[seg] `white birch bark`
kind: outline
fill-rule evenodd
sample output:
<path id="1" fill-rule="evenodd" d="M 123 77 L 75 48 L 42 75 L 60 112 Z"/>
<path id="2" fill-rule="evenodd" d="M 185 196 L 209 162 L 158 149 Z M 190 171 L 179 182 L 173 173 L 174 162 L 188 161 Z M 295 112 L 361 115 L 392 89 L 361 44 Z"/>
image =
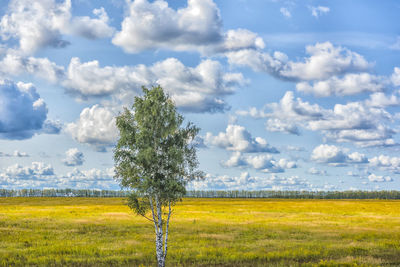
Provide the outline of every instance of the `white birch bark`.
<path id="1" fill-rule="evenodd" d="M 168 241 L 169 225 L 170 217 L 172 212 L 171 205 L 171 201 L 168 202 L 168 214 L 167 219 L 165 223 L 165 237 L 164 234 L 164 223 L 162 219 L 162 206 L 157 194 L 154 199 L 154 204 L 153 199 L 150 195 L 149 197 L 150 209 L 151 209 L 153 221 L 154 222 L 156 238 L 155 242 L 156 248 L 156 252 L 158 267 L 165 267 L 167 252 L 168 248 L 167 245 Z"/>
<path id="2" fill-rule="evenodd" d="M 163 227 L 162 214 L 162 210 L 161 203 L 157 196 L 155 197 L 156 205 L 156 213 L 158 218 L 157 222 L 156 247 L 156 252 L 158 263 L 158 267 L 165 267 L 165 263 L 163 249 Z"/>
<path id="3" fill-rule="evenodd" d="M 167 250 L 168 236 L 169 225 L 170 217 L 172 212 L 171 207 L 171 202 L 169 199 L 168 205 L 169 203 L 169 208 L 168 215 L 166 223 L 165 237 L 164 246 L 164 262 L 165 264 L 167 254 Z"/>
<path id="4" fill-rule="evenodd" d="M 162 236 L 163 236 L 162 232 L 159 227 L 161 223 L 161 227 L 162 225 L 162 219 L 160 223 L 159 206 L 160 206 L 157 196 L 155 199 L 156 204 L 155 202 L 154 204 L 151 196 L 149 196 L 149 200 L 152 213 L 153 220 L 155 228 L 156 240 L 155 239 L 156 250 L 156 254 L 158 265 L 160 267 L 164 267 L 165 265 L 165 261 L 163 262 L 164 256 L 163 258 L 163 254 L 162 247 L 163 247 L 162 240 Z M 160 235 L 161 233 L 161 237 L 160 239 Z M 161 246 L 161 251 L 160 249 Z"/>

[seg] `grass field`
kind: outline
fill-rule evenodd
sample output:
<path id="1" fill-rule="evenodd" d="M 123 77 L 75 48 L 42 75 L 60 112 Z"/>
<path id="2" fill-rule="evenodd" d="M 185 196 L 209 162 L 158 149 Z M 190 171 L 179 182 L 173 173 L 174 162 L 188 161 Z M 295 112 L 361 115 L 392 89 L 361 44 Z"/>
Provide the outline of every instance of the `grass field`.
<path id="1" fill-rule="evenodd" d="M 400 266 L 400 201 L 366 200 L 320 200 L 220 199 L 185 199 L 175 207 L 171 223 L 169 248 L 167 266 L 380 266 Z M 124 199 L 118 198 L 0 198 L 0 266 L 50 265 L 55 266 L 153 266 L 156 262 L 154 251 L 154 226 L 144 219 L 134 215 L 124 204 Z"/>

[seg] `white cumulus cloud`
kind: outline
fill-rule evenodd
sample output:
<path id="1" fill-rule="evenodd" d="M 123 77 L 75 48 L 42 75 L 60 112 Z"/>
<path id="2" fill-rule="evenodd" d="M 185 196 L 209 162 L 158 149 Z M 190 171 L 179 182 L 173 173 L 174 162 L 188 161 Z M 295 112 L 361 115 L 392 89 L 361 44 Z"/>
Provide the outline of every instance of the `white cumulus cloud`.
<path id="1" fill-rule="evenodd" d="M 101 106 L 97 104 L 91 107 L 83 109 L 78 120 L 76 122 L 68 123 L 65 130 L 77 141 L 80 143 L 85 143 L 91 145 L 100 151 L 105 151 L 106 147 L 113 145 L 116 141 L 118 136 L 118 131 L 116 127 L 115 122 L 116 112 L 109 108 Z"/>
<path id="2" fill-rule="evenodd" d="M 13 39 L 19 43 L 19 49 L 24 53 L 30 54 L 44 47 L 64 47 L 70 43 L 63 39 L 63 34 L 68 34 L 77 35 L 92 39 L 96 38 L 109 37 L 112 35 L 114 30 L 108 24 L 108 18 L 104 8 L 96 9 L 93 12 L 97 18 L 83 17 L 73 17 L 71 14 L 71 0 L 66 0 L 62 2 L 58 2 L 54 0 L 41 0 L 37 1 L 23 0 L 11 0 L 5 15 L 0 19 L 0 35 L 3 40 Z"/>
<path id="3" fill-rule="evenodd" d="M 53 122 L 46 120 L 48 111 L 46 104 L 37 92 L 36 88 L 30 83 L 25 83 L 21 82 L 15 83 L 9 80 L 0 80 L 0 138 L 5 139 L 26 139 L 31 138 L 34 134 L 45 133 L 58 133 L 59 129 Z M 50 131 L 53 126 L 55 131 Z"/>
<path id="4" fill-rule="evenodd" d="M 276 148 L 269 145 L 266 140 L 260 137 L 253 138 L 249 132 L 242 126 L 238 125 L 228 125 L 225 132 L 221 132 L 215 136 L 210 132 L 206 132 L 205 141 L 206 145 L 211 145 L 220 147 L 232 151 L 252 153 L 257 152 L 280 153 Z"/>
<path id="5" fill-rule="evenodd" d="M 328 79 L 314 82 L 311 84 L 307 82 L 301 82 L 296 85 L 297 92 L 298 91 L 307 93 L 311 93 L 317 96 L 323 97 L 327 97 L 333 95 L 343 96 L 348 95 L 353 95 L 365 92 L 379 92 L 384 90 L 385 86 L 385 80 L 381 77 L 367 73 L 363 72 L 364 73 L 351 73 L 347 74 L 340 78 L 336 76 L 331 77 Z"/>
<path id="6" fill-rule="evenodd" d="M 323 43 L 318 43 L 306 47 L 306 52 L 309 56 L 305 57 L 303 61 L 290 61 L 285 54 L 277 51 L 272 54 L 258 50 L 250 49 L 244 49 L 237 51 L 228 52 L 225 54 L 230 64 L 248 66 L 254 70 L 268 73 L 278 78 L 286 80 L 302 81 L 319 80 L 325 80 L 334 76 L 343 75 L 347 73 L 367 71 L 372 65 L 363 56 L 346 48 L 339 46 L 335 46 L 328 41 Z"/>
<path id="7" fill-rule="evenodd" d="M 321 163 L 327 163 L 334 166 L 339 166 L 344 165 L 348 163 L 368 163 L 368 159 L 363 153 L 355 152 L 348 154 L 346 150 L 339 147 L 332 145 L 322 144 L 314 148 L 311 155 L 311 160 Z"/>
<path id="8" fill-rule="evenodd" d="M 328 79 L 333 76 L 355 71 L 363 71 L 368 69 L 371 65 L 361 55 L 346 48 L 340 47 L 341 46 L 336 47 L 329 42 L 306 46 L 306 51 L 310 56 L 304 59 L 304 62 L 288 62 L 286 67 L 280 72 L 282 76 L 295 79 L 302 80 Z"/>
<path id="9" fill-rule="evenodd" d="M 362 102 L 349 102 L 346 104 L 337 104 L 331 109 L 323 108 L 317 104 L 311 104 L 302 100 L 301 98 L 295 98 L 293 92 L 287 91 L 279 102 L 266 104 L 263 110 L 255 108 L 251 108 L 247 111 L 240 111 L 236 112 L 237 115 L 250 116 L 257 118 L 268 118 L 267 123 L 267 130 L 283 132 L 294 134 L 299 134 L 299 126 L 308 130 L 321 132 L 326 138 L 340 143 L 345 142 L 351 142 L 361 147 L 376 146 L 391 146 L 396 144 L 393 137 L 396 132 L 392 127 L 391 123 L 395 117 L 388 112 L 383 107 L 386 105 L 397 105 L 397 96 L 388 98 L 381 95 L 372 95 L 370 99 L 380 99 L 375 104 L 369 100 Z"/>
<path id="10" fill-rule="evenodd" d="M 400 173 L 400 157 L 392 157 L 385 155 L 378 155 L 380 156 L 376 156 L 369 159 L 369 162 L 370 166 L 374 167 L 378 167 L 383 170 L 390 171 L 396 173 Z"/>
<path id="11" fill-rule="evenodd" d="M 395 67 L 393 73 L 391 77 L 391 80 L 394 86 L 400 86 L 400 69 L 399 67 Z"/>
<path id="12" fill-rule="evenodd" d="M 368 180 L 372 182 L 390 182 L 394 180 L 389 176 L 381 176 L 373 174 L 371 174 L 368 176 Z"/>
<path id="13" fill-rule="evenodd" d="M 316 188 L 308 181 L 297 176 L 281 177 L 274 174 L 264 177 L 255 176 L 251 176 L 248 172 L 244 172 L 239 176 L 215 175 L 207 174 L 206 179 L 202 180 L 198 180 L 191 182 L 188 186 L 188 190 L 315 190 Z"/>
<path id="14" fill-rule="evenodd" d="M 72 149 L 68 149 L 65 153 L 65 158 L 61 161 L 63 161 L 64 165 L 69 166 L 75 166 L 82 165 L 84 161 L 84 154 L 76 148 L 70 148 Z"/>
<path id="15" fill-rule="evenodd" d="M 215 53 L 245 48 L 264 48 L 264 43 L 262 39 L 255 34 L 247 30 L 243 29 L 230 30 L 224 34 L 222 27 L 222 22 L 219 10 L 216 5 L 212 0 L 188 0 L 185 7 L 175 10 L 168 6 L 168 2 L 162 0 L 151 2 L 144 0 L 137 0 L 128 3 L 128 13 L 124 18 L 121 25 L 121 31 L 117 32 L 112 41 L 116 45 L 122 47 L 127 53 L 136 53 L 144 50 L 155 49 L 164 49 L 182 51 L 199 51 L 202 53 Z"/>
<path id="16" fill-rule="evenodd" d="M 22 74 L 28 73 L 42 78 L 51 82 L 55 83 L 63 79 L 65 74 L 64 67 L 58 65 L 46 58 L 39 58 L 22 56 L 16 53 L 8 53 L 0 62 L 0 72 L 3 76 L 12 75 L 16 76 Z"/>
<path id="17" fill-rule="evenodd" d="M 141 85 L 150 86 L 156 84 L 160 84 L 172 98 L 177 106 L 183 110 L 193 112 L 212 112 L 225 110 L 228 107 L 223 98 L 235 92 L 236 88 L 242 86 L 246 82 L 241 73 L 224 72 L 223 68 L 219 62 L 207 59 L 200 62 L 198 66 L 194 67 L 187 67 L 181 62 L 174 58 L 169 58 L 163 61 L 157 62 L 149 67 L 144 65 L 115 67 L 111 66 L 100 67 L 99 61 L 90 61 L 82 64 L 78 58 L 72 58 L 68 69 L 67 78 L 62 84 L 71 92 L 79 95 L 84 98 L 98 96 L 107 96 L 111 95 L 120 100 L 124 101 L 141 92 Z"/>
<path id="18" fill-rule="evenodd" d="M 49 164 L 48 164 L 41 162 L 33 162 L 32 161 L 31 166 L 22 166 L 18 164 L 15 164 L 5 168 L 1 175 L 3 177 L 23 179 L 31 179 L 36 177 L 49 176 L 53 175 L 54 171 L 53 167 Z"/>
<path id="19" fill-rule="evenodd" d="M 276 161 L 272 156 L 268 154 L 248 155 L 244 155 L 239 152 L 234 152 L 228 160 L 222 163 L 223 166 L 228 167 L 250 167 L 263 172 L 270 173 L 279 173 L 283 172 L 287 169 L 297 168 L 296 162 L 292 161 L 282 158 Z"/>

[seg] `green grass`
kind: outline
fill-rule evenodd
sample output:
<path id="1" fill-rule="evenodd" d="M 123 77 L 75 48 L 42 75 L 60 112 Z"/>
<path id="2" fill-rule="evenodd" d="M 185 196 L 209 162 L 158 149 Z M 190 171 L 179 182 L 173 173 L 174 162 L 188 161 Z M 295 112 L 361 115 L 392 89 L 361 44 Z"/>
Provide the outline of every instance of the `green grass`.
<path id="1" fill-rule="evenodd" d="M 171 223 L 169 248 L 167 265 L 172 266 L 349 266 L 400 266 L 400 201 L 368 200 L 283 200 L 258 199 L 254 200 L 236 199 L 185 199 L 175 207 Z M 143 218 L 133 215 L 122 198 L 0 198 L 0 266 L 151 266 L 156 264 L 154 248 L 154 226 Z"/>

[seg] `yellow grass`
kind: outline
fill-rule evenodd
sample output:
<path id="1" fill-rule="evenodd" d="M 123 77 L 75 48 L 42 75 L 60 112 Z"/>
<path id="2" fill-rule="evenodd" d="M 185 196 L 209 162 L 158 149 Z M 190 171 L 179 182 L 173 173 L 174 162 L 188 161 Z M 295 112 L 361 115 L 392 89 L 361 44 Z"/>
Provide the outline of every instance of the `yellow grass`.
<path id="1" fill-rule="evenodd" d="M 169 249 L 167 265 L 172 266 L 350 266 L 400 266 L 400 201 L 372 200 L 302 200 L 240 199 L 185 199 L 175 207 L 171 223 Z M 18 265 L 52 266 L 150 266 L 156 263 L 154 251 L 154 228 L 151 223 L 132 213 L 121 198 L 0 198 L 0 266 Z"/>

